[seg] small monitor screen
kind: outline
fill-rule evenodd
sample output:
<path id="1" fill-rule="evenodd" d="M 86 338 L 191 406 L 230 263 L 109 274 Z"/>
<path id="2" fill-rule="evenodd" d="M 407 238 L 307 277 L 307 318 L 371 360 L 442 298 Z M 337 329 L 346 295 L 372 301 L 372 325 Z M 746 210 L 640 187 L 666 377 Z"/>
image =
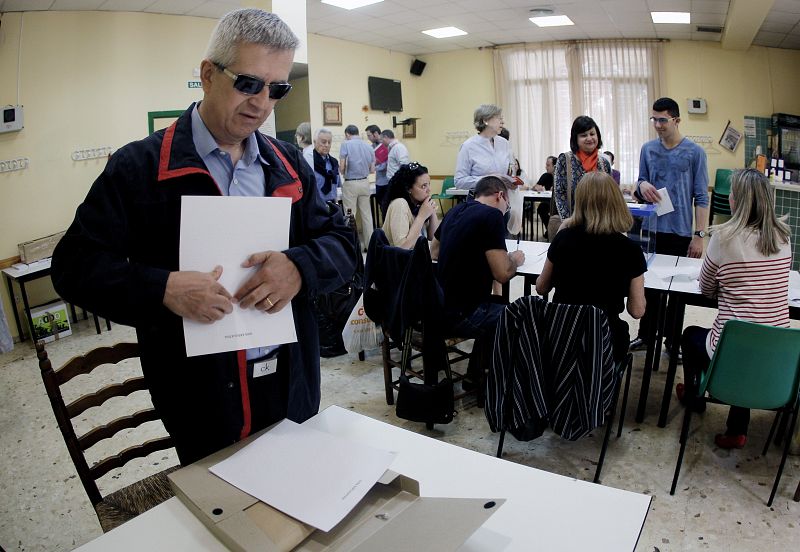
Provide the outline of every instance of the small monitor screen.
<path id="1" fill-rule="evenodd" d="M 395 80 L 370 76 L 368 79 L 368 84 L 370 103 L 371 109 L 381 111 L 388 112 L 392 111 L 400 113 L 403 109 L 401 83 L 399 80 Z"/>
<path id="2" fill-rule="evenodd" d="M 3 122 L 6 123 L 10 123 L 15 121 L 15 109 L 13 108 L 5 108 L 3 111 Z"/>

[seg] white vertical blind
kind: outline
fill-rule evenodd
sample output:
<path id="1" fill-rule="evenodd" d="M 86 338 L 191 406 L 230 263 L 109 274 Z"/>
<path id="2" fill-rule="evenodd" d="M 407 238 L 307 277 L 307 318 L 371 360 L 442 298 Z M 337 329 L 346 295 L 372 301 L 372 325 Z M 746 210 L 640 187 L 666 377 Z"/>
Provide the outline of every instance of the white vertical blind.
<path id="1" fill-rule="evenodd" d="M 590 115 L 597 123 L 603 137 L 603 149 L 615 153 L 616 168 L 621 172 L 622 183 L 634 183 L 638 174 L 639 151 L 643 143 L 653 137 L 648 120 L 652 103 L 660 96 L 662 47 L 659 41 L 587 41 L 571 43 L 538 43 L 495 50 L 496 88 L 506 123 L 510 130 L 513 149 L 518 154 L 521 166 L 535 179 L 543 171 L 546 157 L 569 150 L 569 133 L 572 122 L 578 115 Z"/>

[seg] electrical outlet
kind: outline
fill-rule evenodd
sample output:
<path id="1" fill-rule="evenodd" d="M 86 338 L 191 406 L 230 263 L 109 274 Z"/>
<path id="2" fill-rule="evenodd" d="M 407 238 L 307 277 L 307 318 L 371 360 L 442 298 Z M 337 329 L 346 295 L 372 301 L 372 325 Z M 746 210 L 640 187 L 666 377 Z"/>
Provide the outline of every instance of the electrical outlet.
<path id="1" fill-rule="evenodd" d="M 76 150 L 71 153 L 71 159 L 74 161 L 85 161 L 105 157 L 114 152 L 114 148 L 110 146 L 100 146 L 102 147 L 80 149 Z"/>
<path id="2" fill-rule="evenodd" d="M 0 173 L 11 172 L 13 171 L 24 170 L 28 168 L 30 160 L 26 157 L 21 157 L 13 159 L 0 161 Z"/>

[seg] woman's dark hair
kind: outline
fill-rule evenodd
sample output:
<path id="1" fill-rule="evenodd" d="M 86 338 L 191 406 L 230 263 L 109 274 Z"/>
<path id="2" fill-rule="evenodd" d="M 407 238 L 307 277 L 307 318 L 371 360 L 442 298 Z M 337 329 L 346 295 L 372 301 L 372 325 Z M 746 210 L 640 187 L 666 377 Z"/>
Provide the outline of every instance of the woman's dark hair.
<path id="1" fill-rule="evenodd" d="M 523 172 L 523 171 L 520 164 L 518 159 L 516 158 L 513 160 L 516 162 L 517 168 L 515 174 L 512 176 L 516 176 L 519 177 Z"/>
<path id="2" fill-rule="evenodd" d="M 418 177 L 428 173 L 428 168 L 417 163 L 413 162 L 412 163 L 401 165 L 397 172 L 391 178 L 388 183 L 389 188 L 387 202 L 389 203 L 398 198 L 405 198 L 412 210 L 418 207 L 413 204 L 409 191 L 415 183 Z"/>
<path id="3" fill-rule="evenodd" d="M 596 130 L 598 143 L 597 148 L 602 147 L 602 140 L 599 128 L 594 120 L 588 116 L 579 116 L 574 121 L 571 128 L 570 139 L 570 148 L 573 153 L 577 153 L 578 149 L 577 139 L 578 135 L 588 131 L 593 128 Z"/>

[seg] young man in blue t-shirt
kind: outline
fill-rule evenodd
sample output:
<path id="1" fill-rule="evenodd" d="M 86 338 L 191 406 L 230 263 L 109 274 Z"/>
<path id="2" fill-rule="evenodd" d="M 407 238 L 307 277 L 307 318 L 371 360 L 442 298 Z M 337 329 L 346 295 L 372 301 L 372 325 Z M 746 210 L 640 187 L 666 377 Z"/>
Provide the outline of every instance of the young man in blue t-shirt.
<path id="1" fill-rule="evenodd" d="M 703 245 L 708 219 L 708 173 L 705 150 L 681 134 L 679 130 L 680 116 L 678 104 L 672 98 L 660 98 L 653 104 L 651 120 L 658 135 L 657 139 L 645 143 L 641 148 L 639 176 L 635 194 L 640 200 L 656 204 L 662 200 L 659 190 L 665 187 L 675 211 L 657 217 L 656 252 L 662 254 L 700 258 L 703 253 Z M 638 337 L 631 342 L 631 350 L 644 346 L 644 337 L 652 316 L 647 312 L 640 322 Z M 669 310 L 666 316 L 675 316 Z"/>

